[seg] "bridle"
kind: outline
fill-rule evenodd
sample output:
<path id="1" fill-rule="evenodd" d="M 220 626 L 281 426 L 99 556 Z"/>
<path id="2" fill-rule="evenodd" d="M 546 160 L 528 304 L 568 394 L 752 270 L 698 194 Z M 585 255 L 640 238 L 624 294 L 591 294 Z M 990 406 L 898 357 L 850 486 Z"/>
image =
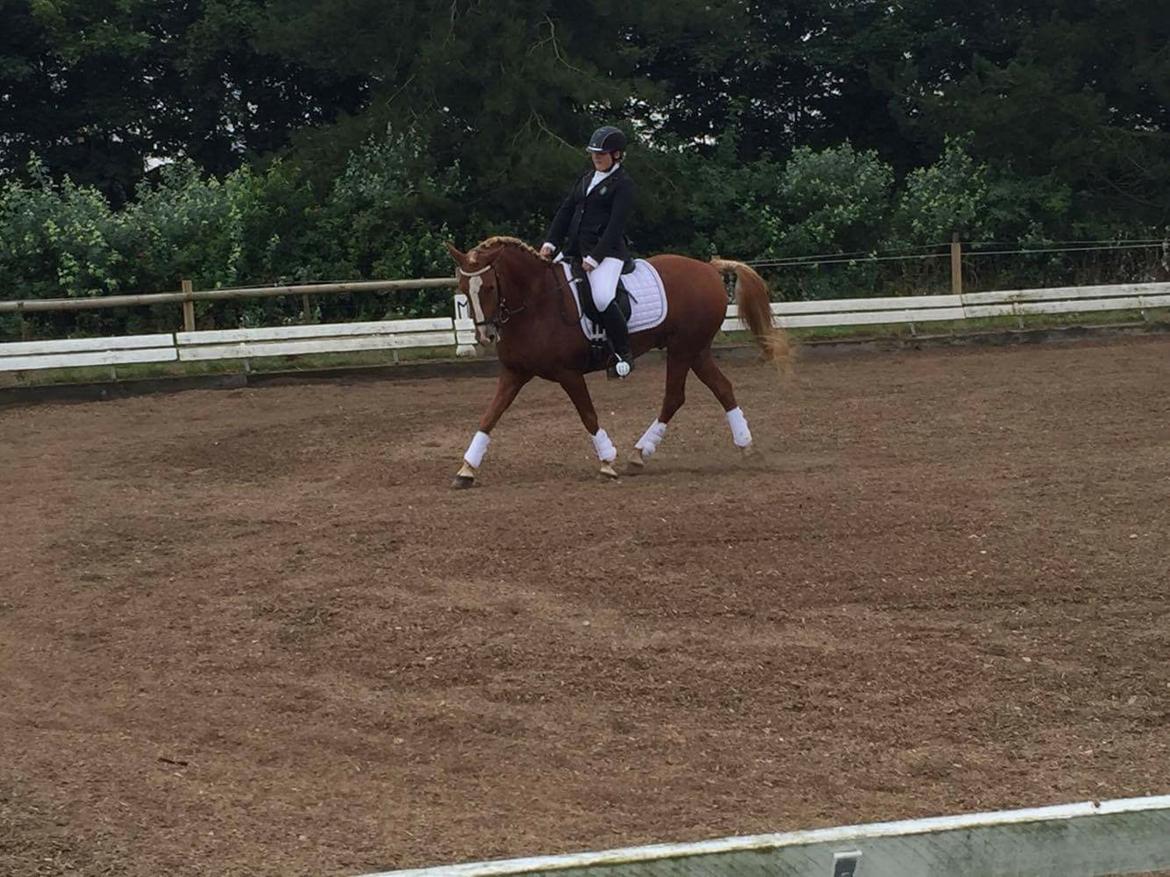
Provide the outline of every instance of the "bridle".
<path id="1" fill-rule="evenodd" d="M 491 326 L 498 329 L 509 321 L 513 315 L 524 311 L 528 307 L 522 293 L 520 305 L 514 308 L 508 305 L 500 279 L 493 263 L 477 271 L 468 271 L 459 266 L 456 271 L 462 276 L 469 278 L 469 297 L 474 313 L 474 325 L 478 327 Z M 482 275 L 489 271 L 493 274 L 497 296 L 496 312 L 489 318 L 485 316 L 479 297 L 479 290 L 482 286 Z"/>
<path id="2" fill-rule="evenodd" d="M 509 321 L 513 315 L 526 311 L 528 304 L 525 296 L 522 292 L 519 306 L 512 308 L 507 303 L 501 283 L 493 263 L 475 271 L 469 271 L 457 265 L 457 275 L 469 278 L 468 298 L 473 311 L 473 325 L 478 328 L 490 326 L 499 331 L 500 327 Z M 553 285 L 557 295 L 561 321 L 566 326 L 575 326 L 579 319 L 578 315 L 566 313 L 566 298 L 572 303 L 573 294 L 568 281 L 559 265 L 555 261 L 552 265 L 553 273 Z M 478 293 L 482 283 L 482 278 L 489 270 L 495 280 L 497 295 L 496 312 L 490 318 L 485 315 Z"/>

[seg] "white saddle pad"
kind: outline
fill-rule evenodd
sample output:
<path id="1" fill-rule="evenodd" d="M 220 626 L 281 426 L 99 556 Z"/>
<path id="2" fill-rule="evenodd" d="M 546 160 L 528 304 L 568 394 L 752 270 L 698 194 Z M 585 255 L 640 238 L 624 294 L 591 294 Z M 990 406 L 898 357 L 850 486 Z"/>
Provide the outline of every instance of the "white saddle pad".
<path id="1" fill-rule="evenodd" d="M 635 271 L 621 276 L 621 281 L 630 294 L 631 312 L 628 327 L 630 334 L 636 333 L 657 327 L 665 320 L 667 312 L 665 289 L 660 276 L 654 267 L 646 260 L 637 258 Z M 603 328 L 586 317 L 581 309 L 579 291 L 571 275 L 568 263 L 562 263 L 562 267 L 572 289 L 585 336 L 591 340 L 600 340 L 606 337 Z"/>

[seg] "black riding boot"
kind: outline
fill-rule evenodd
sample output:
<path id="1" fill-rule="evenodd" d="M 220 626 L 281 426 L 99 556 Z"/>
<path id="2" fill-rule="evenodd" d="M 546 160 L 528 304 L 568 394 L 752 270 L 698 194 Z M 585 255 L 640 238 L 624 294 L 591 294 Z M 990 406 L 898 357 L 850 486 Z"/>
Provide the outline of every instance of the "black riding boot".
<path id="1" fill-rule="evenodd" d="M 611 375 L 622 378 L 627 377 L 634 367 L 634 359 L 630 352 L 628 326 L 624 317 L 615 299 L 601 314 L 602 322 L 618 362 L 609 371 Z"/>

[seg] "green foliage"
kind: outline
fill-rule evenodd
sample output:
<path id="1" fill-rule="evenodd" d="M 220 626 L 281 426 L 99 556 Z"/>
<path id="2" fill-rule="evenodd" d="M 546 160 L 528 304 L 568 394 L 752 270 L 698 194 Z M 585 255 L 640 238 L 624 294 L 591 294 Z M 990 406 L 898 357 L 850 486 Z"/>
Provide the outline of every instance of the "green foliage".
<path id="1" fill-rule="evenodd" d="M 32 154 L 42 156 L 53 176 L 97 187 L 118 206 L 130 199 L 150 160 L 191 158 L 203 170 L 222 177 L 256 155 L 282 149 L 296 129 L 334 120 L 339 113 L 355 111 L 364 101 L 364 82 L 322 71 L 303 69 L 291 60 L 264 54 L 255 46 L 256 30 L 265 15 L 266 0 L 197 0 L 187 3 L 159 3 L 135 0 L 0 0 L 0 171 L 18 172 Z"/>
<path id="2" fill-rule="evenodd" d="M 459 164 L 437 169 L 416 134 L 387 134 L 369 139 L 353 152 L 320 209 L 307 253 L 314 254 L 314 260 L 304 265 L 304 272 L 339 278 L 363 277 L 430 277 L 451 274 L 451 261 L 443 243 L 452 239 L 444 220 L 465 187 Z M 389 314 L 428 315 L 449 310 L 449 294 L 442 290 L 413 295 L 380 296 L 359 304 L 357 312 L 362 318 L 379 319 Z M 322 303 L 322 313 L 326 316 L 337 312 L 338 302 Z"/>
<path id="3" fill-rule="evenodd" d="M 789 256 L 839 252 L 865 252 L 875 248 L 880 241 L 887 214 L 893 181 L 893 170 L 879 159 L 875 151 L 856 152 L 849 143 L 818 151 L 803 146 L 795 150 L 785 166 L 773 204 L 766 209 L 765 219 L 773 239 L 764 256 Z"/>
<path id="4" fill-rule="evenodd" d="M 404 241 L 403 228 L 410 228 L 409 237 L 421 233 L 428 220 L 442 227 L 442 219 L 461 195 L 464 186 L 458 162 L 440 170 L 430 164 L 429 157 L 416 135 L 391 133 L 369 140 L 352 153 L 323 205 L 322 222 L 336 242 L 336 258 L 330 269 L 339 276 L 367 276 L 398 268 L 434 268 L 430 253 L 423 252 L 414 257 L 390 254 Z"/>
<path id="5" fill-rule="evenodd" d="M 262 172 L 244 166 L 221 180 L 203 175 L 189 160 L 160 168 L 155 183 L 140 186 L 135 199 L 116 212 L 95 188 L 53 182 L 39 161 L 27 168 L 28 182 L 9 181 L 0 186 L 0 269 L 24 298 L 96 296 L 176 290 L 181 279 L 190 279 L 196 289 L 336 279 L 403 278 L 449 275 L 452 267 L 443 243 L 452 238 L 446 226 L 427 223 L 418 212 L 459 194 L 461 183 L 457 166 L 430 173 L 417 173 L 422 150 L 405 147 L 402 137 L 372 142 L 356 153 L 323 204 L 278 161 Z M 326 297 L 316 300 L 317 316 L 330 319 L 380 319 L 388 316 L 445 313 L 449 308 L 449 293 L 441 290 L 421 293 Z M 263 325 L 300 319 L 301 300 L 269 299 L 199 304 L 196 314 L 201 325 Z M 137 316 L 124 312 L 65 314 L 43 319 L 40 330 L 57 334 L 94 329 L 103 320 L 103 331 L 124 331 L 127 327 L 174 328 L 177 308 L 161 308 L 155 314 Z"/>
<path id="6" fill-rule="evenodd" d="M 948 138 L 941 158 L 933 165 L 912 171 L 907 178 L 893 219 L 893 237 L 898 244 L 930 245 L 951 240 L 953 234 L 958 234 L 961 240 L 979 240 L 987 237 L 990 230 L 987 222 L 990 199 L 987 168 L 975 162 L 968 154 L 963 141 Z"/>
<path id="7" fill-rule="evenodd" d="M 706 258 L 718 255 L 744 257 L 766 254 L 772 242 L 771 226 L 766 222 L 768 205 L 776 202 L 776 181 L 782 169 L 768 155 L 747 163 L 738 160 L 740 133 L 738 125 L 733 125 L 722 134 L 713 153 L 701 157 L 686 149 L 678 149 L 671 158 L 675 167 L 668 177 L 674 182 L 685 181 L 689 198 L 685 232 L 681 228 L 675 241 L 665 242 L 669 246 Z M 653 199 L 661 203 L 667 199 Z"/>
<path id="8" fill-rule="evenodd" d="M 42 163 L 35 161 L 28 166 L 29 185 L 11 181 L 0 186 L 0 272 L 29 298 L 56 297 L 82 297 L 122 291 L 125 265 L 117 246 L 120 221 L 100 194 L 91 188 L 77 186 L 68 180 L 58 186 L 50 179 Z"/>
<path id="9" fill-rule="evenodd" d="M 12 297 L 88 296 L 173 289 L 183 277 L 200 286 L 449 274 L 446 238 L 466 248 L 492 233 L 512 233 L 536 242 L 567 187 L 586 166 L 581 146 L 596 124 L 617 121 L 633 138 L 627 162 L 641 193 L 629 232 L 638 253 L 670 251 L 751 259 L 871 252 L 973 238 L 1028 243 L 1151 235 L 1170 224 L 1170 15 L 1150 2 L 961 3 L 915 0 L 889 4 L 804 0 L 775 4 L 730 0 L 616 2 L 419 0 L 389 6 L 376 0 L 207 0 L 164 4 L 135 0 L 0 0 L 0 265 Z M 808 297 L 888 291 L 903 282 L 932 289 L 936 276 L 898 277 L 861 263 L 807 269 L 784 278 L 789 294 Z M 320 298 L 321 319 L 446 312 L 445 293 Z M 201 307 L 203 324 L 231 325 L 299 320 L 299 300 Z M 170 325 L 175 308 L 152 313 L 45 318 L 45 332 Z M 1095 276 L 1097 271 L 1039 255 L 1028 277 Z"/>

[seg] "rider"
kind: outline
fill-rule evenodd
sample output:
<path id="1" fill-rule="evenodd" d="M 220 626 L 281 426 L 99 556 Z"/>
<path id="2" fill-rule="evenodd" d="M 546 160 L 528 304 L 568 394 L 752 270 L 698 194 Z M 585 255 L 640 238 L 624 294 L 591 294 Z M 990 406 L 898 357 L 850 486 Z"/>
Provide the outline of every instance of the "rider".
<path id="1" fill-rule="evenodd" d="M 629 257 L 625 239 L 625 224 L 634 202 L 635 185 L 621 164 L 628 141 L 621 130 L 612 126 L 602 126 L 594 132 L 587 147 L 593 167 L 575 183 L 554 217 L 541 248 L 541 254 L 550 258 L 562 244 L 565 256 L 581 259 L 583 269 L 588 273 L 592 296 L 617 359 L 614 370 L 619 377 L 625 378 L 633 368 L 633 358 L 630 352 L 628 328 L 615 298 L 617 286 L 625 262 Z"/>

